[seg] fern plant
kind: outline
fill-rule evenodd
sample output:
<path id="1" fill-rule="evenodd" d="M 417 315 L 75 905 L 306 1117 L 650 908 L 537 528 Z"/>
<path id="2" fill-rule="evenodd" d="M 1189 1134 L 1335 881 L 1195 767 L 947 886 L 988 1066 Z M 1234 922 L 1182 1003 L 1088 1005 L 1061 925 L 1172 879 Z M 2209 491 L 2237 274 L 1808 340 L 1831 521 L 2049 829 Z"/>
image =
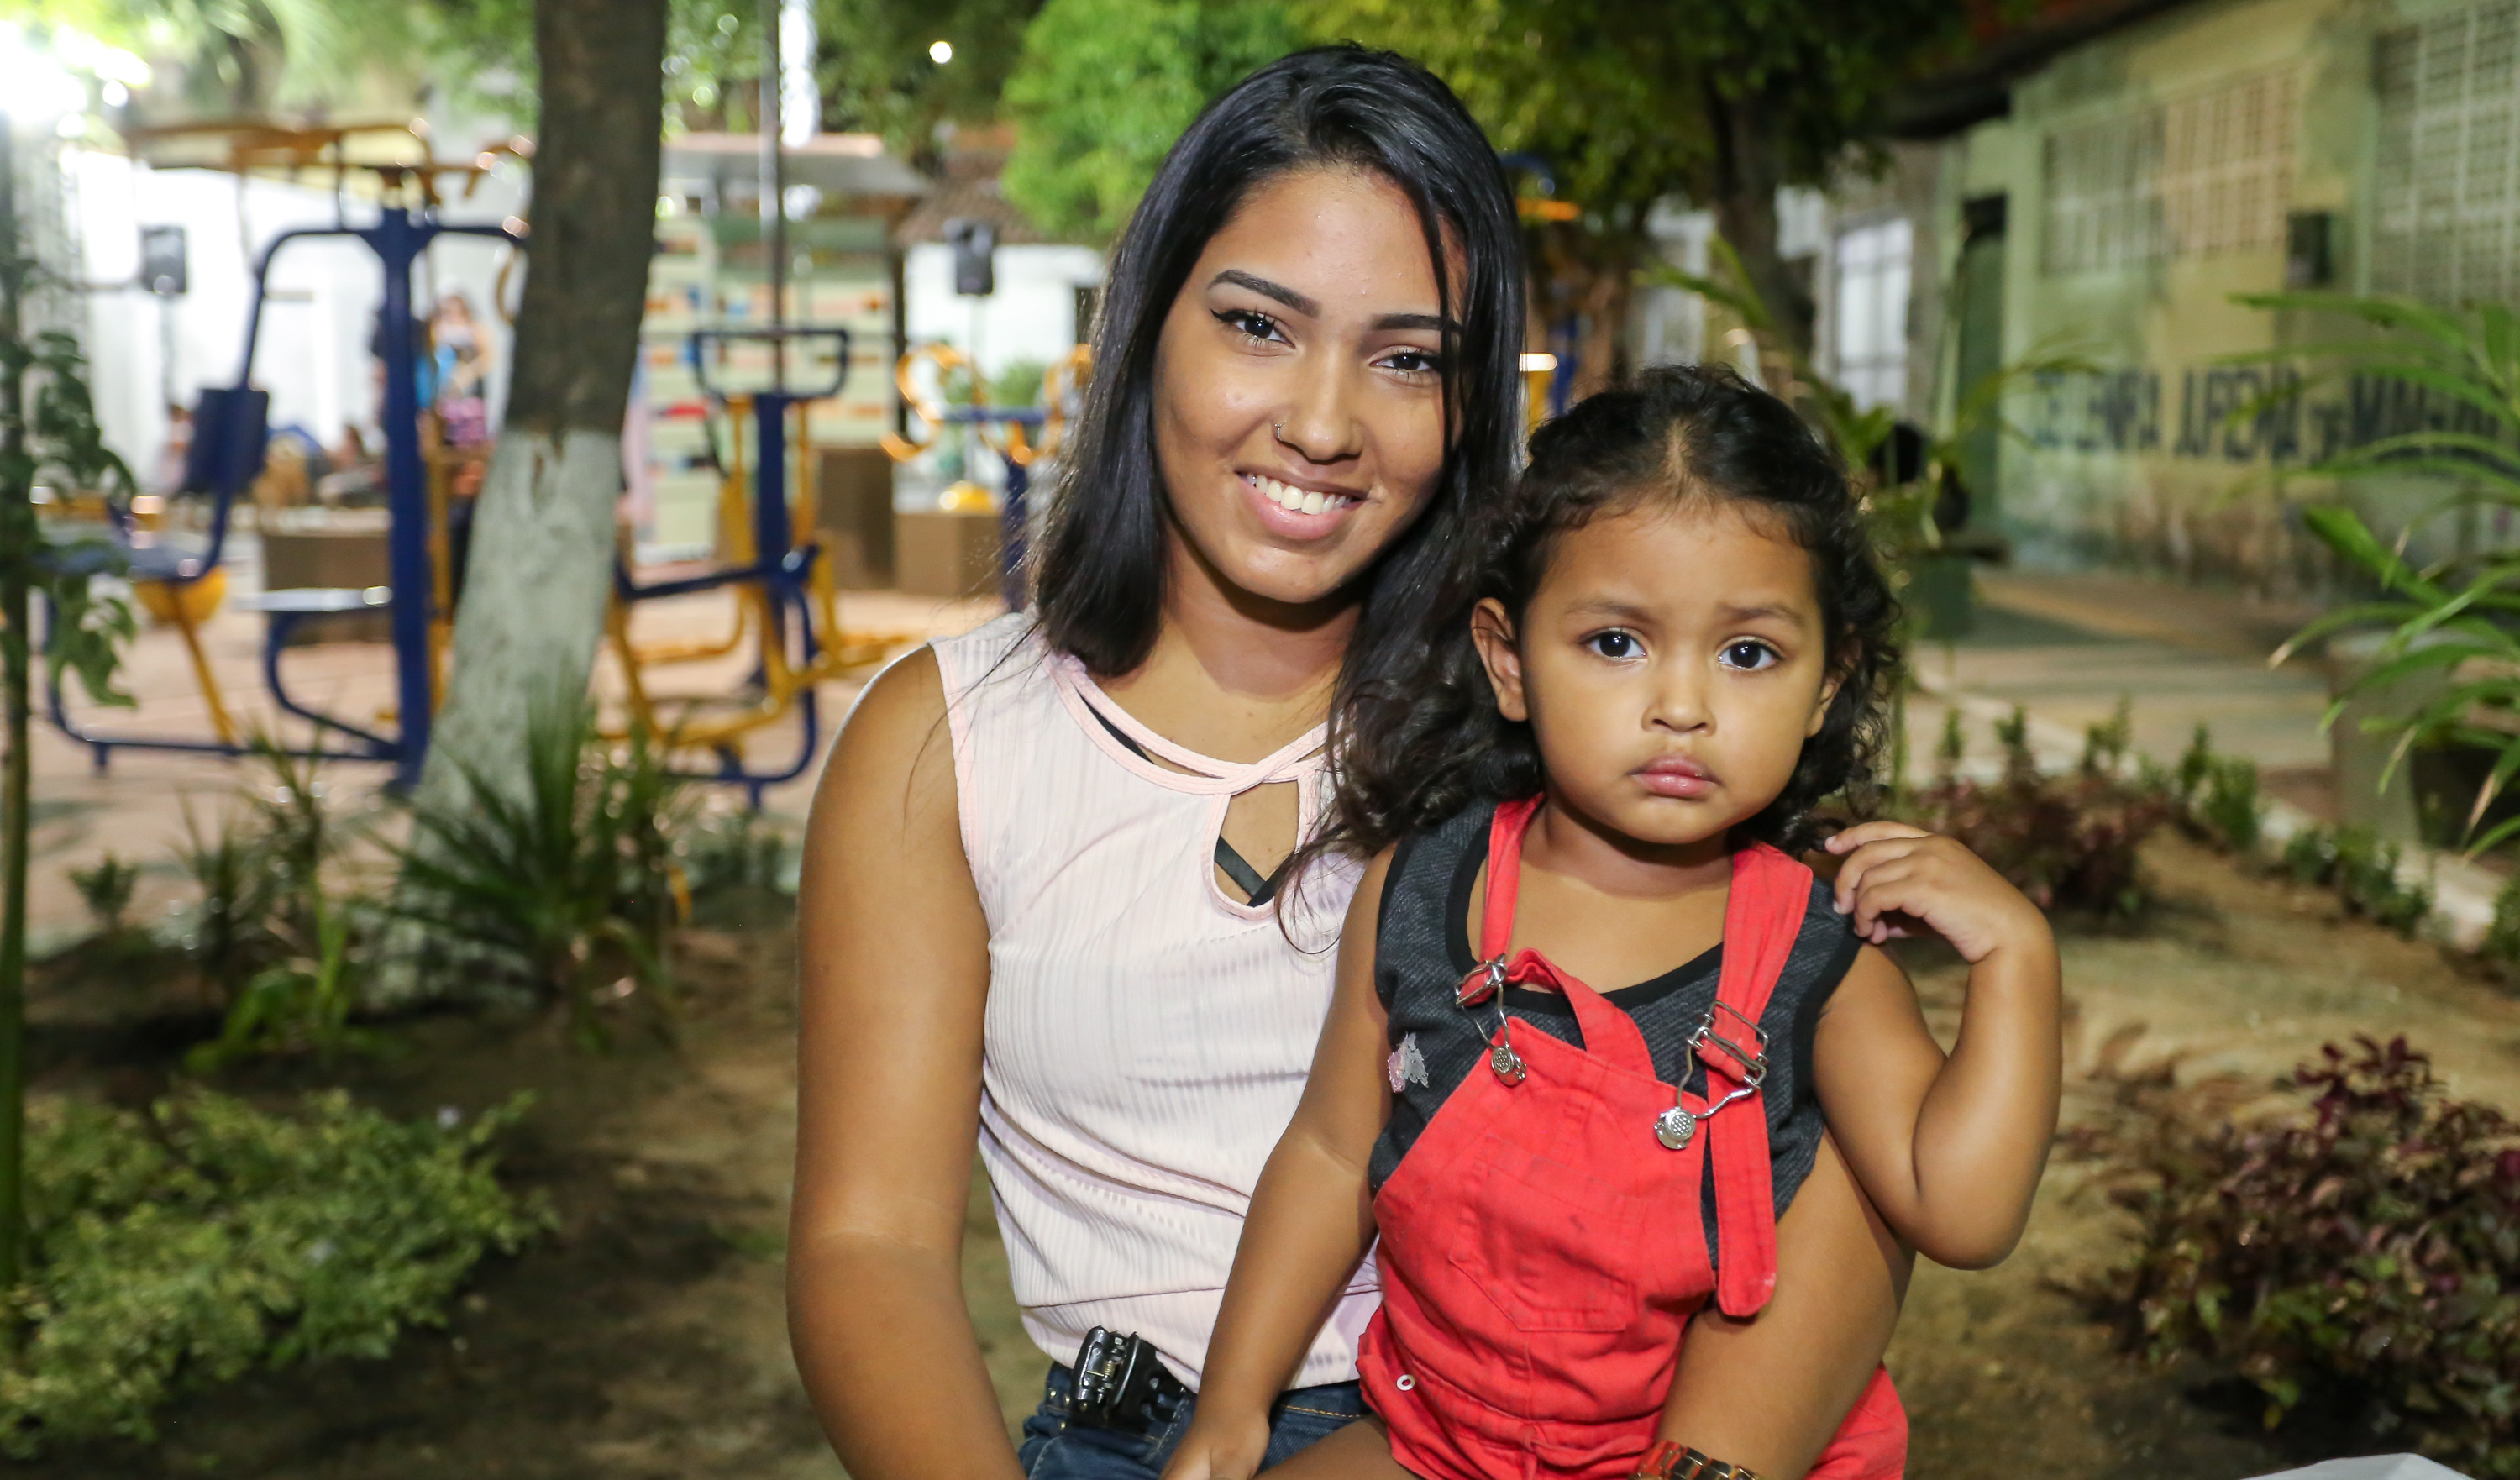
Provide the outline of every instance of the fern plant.
<path id="1" fill-rule="evenodd" d="M 598 736 L 590 703 L 546 699 L 531 705 L 525 738 L 528 776 L 522 795 L 501 792 L 476 774 L 465 776 L 472 796 L 460 805 L 422 804 L 413 814 L 413 837 L 397 851 L 403 885 L 390 911 L 439 936 L 446 961 L 479 962 L 565 1010 L 573 1037 L 590 1048 L 607 1041 L 600 1008 L 631 987 L 644 987 L 661 1007 L 673 987 L 664 960 L 665 936 L 677 919 L 680 890 L 672 841 L 681 788 L 657 750 L 636 736 L 620 755 Z"/>
<path id="2" fill-rule="evenodd" d="M 2375 660 L 2338 695 L 2324 721 L 2332 725 L 2350 698 L 2419 675 L 2448 674 L 2437 695 L 2412 714 L 2365 721 L 2396 730 L 2397 742 L 2379 783 L 2384 787 L 2414 745 L 2448 743 L 2479 746 L 2498 758 L 2472 799 L 2464 830 L 2472 851 L 2486 850 L 2520 832 L 2520 817 L 2477 830 L 2493 802 L 2520 770 L 2520 551 L 2498 551 L 2474 561 L 2419 567 L 2406 558 L 2401 539 L 2378 532 L 2353 508 L 2338 504 L 2308 508 L 2303 516 L 2314 534 L 2377 586 L 2375 598 L 2344 605 L 2303 628 L 2276 655 L 2277 662 L 2304 646 L 2351 629 L 2384 629 L 2388 635 Z M 2285 391 L 2292 396 L 2341 375 L 2377 378 L 2457 408 L 2448 425 L 2434 425 L 2370 441 L 2315 464 L 2306 471 L 2324 476 L 2432 474 L 2458 486 L 2445 506 L 2520 507 L 2520 312 L 2497 302 L 2452 312 L 2403 299 L 2319 293 L 2240 294 L 2235 301 L 2272 311 L 2318 311 L 2359 322 L 2371 336 L 2254 355 L 2254 359 L 2306 358 L 2325 368 Z"/>

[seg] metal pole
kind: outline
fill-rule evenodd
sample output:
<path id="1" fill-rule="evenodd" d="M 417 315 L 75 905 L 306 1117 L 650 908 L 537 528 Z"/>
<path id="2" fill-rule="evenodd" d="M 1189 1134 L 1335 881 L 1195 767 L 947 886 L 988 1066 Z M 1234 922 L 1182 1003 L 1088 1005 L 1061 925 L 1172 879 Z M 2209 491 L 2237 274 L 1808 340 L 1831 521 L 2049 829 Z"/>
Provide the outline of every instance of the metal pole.
<path id="1" fill-rule="evenodd" d="M 759 0 L 759 14 L 764 35 L 764 60 L 759 91 L 760 162 L 759 171 L 764 250 L 767 260 L 770 306 L 768 324 L 774 331 L 784 327 L 788 252 L 785 214 L 786 178 L 781 128 L 781 90 L 784 78 L 781 30 L 781 0 Z M 785 337 L 773 336 L 772 389 L 785 391 Z"/>
<path id="2" fill-rule="evenodd" d="M 388 560 L 389 618 L 396 657 L 398 733 L 396 785 L 408 788 L 418 783 L 430 739 L 433 697 L 428 637 L 434 594 L 428 540 L 429 519 L 412 332 L 411 267 L 436 232 L 414 218 L 409 207 L 388 205 L 376 228 L 360 233 L 377 252 L 383 269 L 383 313 L 387 326 L 383 406 L 381 419 L 385 439 L 389 519 Z"/>

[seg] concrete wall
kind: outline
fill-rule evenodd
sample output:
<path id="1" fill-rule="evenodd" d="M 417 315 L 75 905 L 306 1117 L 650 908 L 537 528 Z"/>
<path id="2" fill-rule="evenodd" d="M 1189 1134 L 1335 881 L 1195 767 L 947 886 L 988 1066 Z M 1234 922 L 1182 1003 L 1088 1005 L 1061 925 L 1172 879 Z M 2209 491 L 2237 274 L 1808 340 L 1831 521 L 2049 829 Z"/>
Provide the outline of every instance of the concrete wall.
<path id="1" fill-rule="evenodd" d="M 2370 383 L 2319 383 L 2285 409 L 2232 419 L 2301 372 L 2297 364 L 2238 365 L 2231 356 L 2336 338 L 2340 326 L 2240 306 L 2230 296 L 2286 286 L 2286 219 L 2292 212 L 2332 211 L 2336 288 L 2364 292 L 2375 285 L 2374 202 L 2381 126 L 2373 49 L 2381 32 L 2463 8 L 2434 0 L 2203 0 L 2069 52 L 2015 87 L 2010 116 L 1978 126 L 1939 149 L 1933 278 L 1948 279 L 1958 251 L 1963 202 L 1999 194 L 2008 199 L 2002 349 L 2011 362 L 2068 359 L 2089 367 L 2041 376 L 2011 395 L 1997 496 L 2002 521 L 2026 563 L 2128 563 L 2284 592 L 2321 583 L 2326 558 L 2300 530 L 2303 501 L 2343 496 L 2394 524 L 2438 504 L 2445 488 L 2415 480 L 2367 480 L 2340 491 L 2300 472 L 2322 455 L 2408 426 L 2407 412 Z M 2433 550 L 2495 533 L 2434 520 L 2417 529 L 2416 549 Z M 1940 349 L 1920 314 L 1918 348 Z M 2155 189 L 2127 189 L 2149 170 Z"/>

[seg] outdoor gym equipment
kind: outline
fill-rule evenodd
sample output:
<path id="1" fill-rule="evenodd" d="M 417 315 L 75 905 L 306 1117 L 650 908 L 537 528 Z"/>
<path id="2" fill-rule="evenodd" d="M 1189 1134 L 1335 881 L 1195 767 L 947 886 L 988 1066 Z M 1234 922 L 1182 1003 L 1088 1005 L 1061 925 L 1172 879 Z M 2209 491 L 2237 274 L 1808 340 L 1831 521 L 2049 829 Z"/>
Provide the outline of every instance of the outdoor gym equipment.
<path id="1" fill-rule="evenodd" d="M 798 777 L 815 755 L 820 736 L 818 684 L 874 664 L 917 634 L 854 632 L 841 626 L 835 572 L 816 537 L 809 404 L 837 393 L 848 373 L 852 337 L 844 328 L 769 327 L 695 330 L 690 343 L 702 393 L 725 407 L 738 431 L 720 489 L 720 566 L 698 575 L 642 584 L 626 563 L 618 563 L 608 632 L 624 675 L 631 724 L 675 750 L 707 749 L 717 754 L 718 768 L 696 777 L 743 785 L 755 807 L 764 787 Z M 750 637 L 754 643 L 754 699 L 728 712 L 693 713 L 703 700 L 684 698 L 685 711 L 669 723 L 659 719 L 660 698 L 649 690 L 648 670 L 657 665 L 732 654 Z M 783 370 L 774 387 L 736 392 L 710 383 L 707 367 L 715 344 L 744 340 L 767 341 L 783 364 L 786 345 L 826 340 L 834 347 L 830 382 L 799 390 L 786 387 Z M 738 592 L 737 624 L 728 639 L 709 643 L 644 647 L 631 641 L 628 617 L 637 603 L 730 588 Z M 794 713 L 803 727 L 795 758 L 775 772 L 747 768 L 740 743 L 742 738 Z M 795 417 L 802 476 L 791 498 L 787 472 L 789 416 Z M 749 417 L 754 450 L 747 479 L 742 423 Z"/>
<path id="2" fill-rule="evenodd" d="M 981 441 L 1005 461 L 1004 496 L 1001 502 L 1001 591 L 1011 610 L 1023 606 L 1022 570 L 1028 532 L 1029 469 L 1037 460 L 1055 452 L 1063 438 L 1069 400 L 1091 371 L 1091 348 L 1081 343 L 1045 372 L 1040 406 L 1000 408 L 987 405 L 985 383 L 968 358 L 942 341 L 916 346 L 902 356 L 896 368 L 896 382 L 907 408 L 928 430 L 918 440 L 887 431 L 880 445 L 897 462 L 906 462 L 928 450 L 941 428 L 951 426 L 973 426 Z M 968 406 L 947 406 L 940 397 L 944 381 L 959 370 L 968 373 L 971 400 Z M 931 395 L 914 374 L 922 360 L 934 364 L 940 393 Z"/>
<path id="3" fill-rule="evenodd" d="M 292 754 L 392 762 L 397 787 L 416 784 L 428 748 L 436 689 L 436 624 L 446 598 L 443 560 L 435 560 L 431 490 L 422 442 L 415 358 L 406 345 L 384 356 L 382 426 L 388 497 L 388 584 L 382 588 L 269 591 L 243 605 L 266 614 L 263 676 L 274 704 L 318 729 L 310 744 Z M 340 147 L 345 130 L 259 130 L 256 147 L 282 151 L 300 165 L 321 164 L 320 148 L 286 154 L 288 139 L 328 141 L 337 177 L 353 168 L 376 173 L 389 190 L 412 186 L 403 202 L 382 202 L 375 226 L 351 227 L 337 194 L 337 225 L 285 230 L 267 242 L 253 269 L 253 292 L 236 385 L 202 392 L 185 485 L 212 498 L 211 534 L 205 548 L 188 556 L 132 543 L 127 518 L 118 517 L 134 579 L 181 586 L 202 579 L 221 562 L 233 505 L 259 471 L 267 431 L 268 394 L 250 385 L 273 260 L 292 242 L 324 237 L 357 239 L 377 254 L 383 272 L 382 322 L 389 327 L 389 345 L 412 321 L 411 268 L 428 245 L 440 236 L 484 238 L 521 247 L 523 238 L 500 225 L 447 223 L 437 219 L 436 173 L 480 174 L 483 164 L 395 164 L 347 161 Z M 278 658 L 295 627 L 314 616 L 387 609 L 395 660 L 395 734 L 389 735 L 297 701 L 282 683 Z M 189 739 L 85 730 L 69 719 L 57 682 L 49 695 L 52 721 L 68 737 L 90 746 L 100 770 L 116 747 L 246 753 L 190 624 L 179 621 L 212 710 L 213 737 Z M 255 161 L 243 145 L 233 145 L 229 168 L 242 172 Z M 326 730 L 342 738 L 342 746 L 326 746 Z"/>

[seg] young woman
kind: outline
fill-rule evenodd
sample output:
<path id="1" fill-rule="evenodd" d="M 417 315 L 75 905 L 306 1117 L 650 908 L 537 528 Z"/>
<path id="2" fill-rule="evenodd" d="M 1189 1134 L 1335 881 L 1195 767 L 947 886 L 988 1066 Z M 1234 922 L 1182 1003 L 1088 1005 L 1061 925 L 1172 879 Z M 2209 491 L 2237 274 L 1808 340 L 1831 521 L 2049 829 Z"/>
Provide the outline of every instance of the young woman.
<path id="1" fill-rule="evenodd" d="M 1522 292 L 1512 203 L 1489 145 L 1443 84 L 1398 57 L 1339 47 L 1288 57 L 1214 103 L 1170 153 L 1115 252 L 1096 337 L 1096 377 L 1033 572 L 1036 607 L 905 657 L 872 684 L 840 736 L 814 807 L 802 898 L 799 1154 L 789 1256 L 791 1323 L 800 1368 L 834 1447 L 858 1480 L 1075 1475 L 1153 1480 L 1185 1427 L 1249 1194 L 1299 1096 L 1332 988 L 1331 939 L 1359 869 L 1330 862 L 1288 885 L 1280 868 L 1324 810 L 1326 721 L 1408 666 L 1473 504 L 1508 487 L 1521 428 Z M 1868 1379 L 1893 1323 L 1905 1260 L 1827 1150 L 1778 1233 L 1785 1292 L 1756 1323 L 1700 1322 L 1679 1382 L 1731 1424 L 1826 1436 Z M 1026 1330 L 1058 1366 L 1017 1458 L 963 1307 L 959 1253 L 975 1141 L 989 1172 Z M 1317 1321 L 1269 1417 L 1271 1463 L 1360 1415 L 1355 1341 L 1376 1306 L 1374 1272 L 1358 1268 Z"/>

